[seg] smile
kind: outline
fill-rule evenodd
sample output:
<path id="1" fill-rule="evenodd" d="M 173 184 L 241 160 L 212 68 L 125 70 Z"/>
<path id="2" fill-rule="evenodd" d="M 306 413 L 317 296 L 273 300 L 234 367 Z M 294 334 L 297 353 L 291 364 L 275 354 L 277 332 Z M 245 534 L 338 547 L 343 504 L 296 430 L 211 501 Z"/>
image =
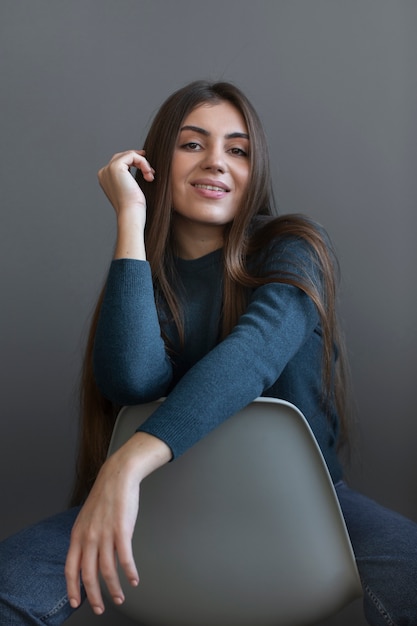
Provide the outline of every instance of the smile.
<path id="1" fill-rule="evenodd" d="M 224 192 L 230 191 L 221 187 L 205 184 L 194 184 L 193 186 L 196 188 L 200 189 L 204 189 L 212 191 L 217 191 Z"/>

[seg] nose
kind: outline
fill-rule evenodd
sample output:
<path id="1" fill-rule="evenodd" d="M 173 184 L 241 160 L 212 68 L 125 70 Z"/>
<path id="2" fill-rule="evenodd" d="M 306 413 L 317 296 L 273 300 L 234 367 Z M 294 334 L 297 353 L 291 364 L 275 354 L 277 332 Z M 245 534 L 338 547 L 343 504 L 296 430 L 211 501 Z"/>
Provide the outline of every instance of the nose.
<path id="1" fill-rule="evenodd" d="M 225 159 L 225 155 L 222 147 L 215 145 L 205 151 L 204 158 L 202 164 L 203 169 L 208 170 L 217 171 L 223 173 L 226 171 L 227 167 Z"/>

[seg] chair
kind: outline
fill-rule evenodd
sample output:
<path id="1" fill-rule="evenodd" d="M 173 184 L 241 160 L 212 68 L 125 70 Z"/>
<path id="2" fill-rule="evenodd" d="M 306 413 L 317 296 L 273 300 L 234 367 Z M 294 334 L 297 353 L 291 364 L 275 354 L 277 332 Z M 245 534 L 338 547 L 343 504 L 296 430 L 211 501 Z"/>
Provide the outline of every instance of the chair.
<path id="1" fill-rule="evenodd" d="M 319 448 L 306 420 L 296 407 L 284 401 L 262 397 L 219 426 L 180 458 L 153 473 L 142 482 L 139 516 L 133 539 L 133 547 L 141 583 L 134 589 L 125 584 L 126 601 L 119 609 L 142 626 L 305 626 L 327 618 L 361 594 L 361 587 L 351 546 L 333 486 Z M 119 447 L 159 404 L 155 403 L 121 409 L 110 445 L 109 454 Z"/>

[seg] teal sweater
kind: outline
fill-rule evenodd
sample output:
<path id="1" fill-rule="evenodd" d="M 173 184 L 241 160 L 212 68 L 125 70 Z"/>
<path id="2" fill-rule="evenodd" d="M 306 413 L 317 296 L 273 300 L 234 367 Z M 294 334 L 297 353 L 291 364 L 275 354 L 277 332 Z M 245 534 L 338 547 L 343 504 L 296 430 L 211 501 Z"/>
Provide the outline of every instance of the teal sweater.
<path id="1" fill-rule="evenodd" d="M 322 341 L 318 313 L 312 300 L 298 287 L 272 282 L 252 290 L 247 309 L 229 336 L 219 342 L 222 299 L 222 250 L 195 260 L 177 259 L 178 293 L 184 310 L 185 344 L 181 350 L 176 331 L 165 309 L 157 311 L 150 268 L 148 262 L 125 259 L 112 261 L 95 340 L 94 367 L 96 382 L 103 395 L 118 405 L 140 404 L 166 395 L 166 400 L 139 429 L 154 435 L 169 444 L 175 459 L 223 421 L 261 395 L 284 399 L 296 405 L 308 420 L 322 451 L 334 482 L 340 480 L 342 473 L 336 452 L 339 425 L 337 415 L 327 416 L 321 402 L 321 373 Z M 305 264 L 305 245 L 298 239 L 289 246 L 277 244 L 275 252 L 268 260 L 266 269 L 279 271 L 280 267 L 294 271 L 294 258 Z M 168 353 L 161 335 L 161 325 L 175 350 Z M 288 261 L 287 249 L 291 249 L 292 260 Z"/>

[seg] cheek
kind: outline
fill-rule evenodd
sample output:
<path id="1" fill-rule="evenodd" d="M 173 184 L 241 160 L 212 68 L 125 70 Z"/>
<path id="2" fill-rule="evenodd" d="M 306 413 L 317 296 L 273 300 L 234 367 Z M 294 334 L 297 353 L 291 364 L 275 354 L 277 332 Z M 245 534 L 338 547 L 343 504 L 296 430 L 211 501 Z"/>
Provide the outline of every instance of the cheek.
<path id="1" fill-rule="evenodd" d="M 177 193 L 182 183 L 181 169 L 180 165 L 176 159 L 172 164 L 171 169 L 171 176 L 170 174 L 171 182 L 171 186 L 172 192 L 177 191 Z"/>
<path id="2" fill-rule="evenodd" d="M 241 172 L 239 180 L 240 186 L 242 193 L 246 192 L 247 189 L 249 185 L 250 179 L 250 173 L 248 168 L 246 168 Z"/>
<path id="3" fill-rule="evenodd" d="M 170 174 L 171 180 L 171 184 L 173 187 L 173 185 L 178 178 L 179 174 L 179 162 L 178 155 L 174 154 L 174 155 L 171 161 Z"/>
<path id="4" fill-rule="evenodd" d="M 187 168 L 189 164 L 188 165 L 187 153 L 179 151 L 175 152 L 171 161 L 171 172 L 179 176 L 183 175 Z"/>

